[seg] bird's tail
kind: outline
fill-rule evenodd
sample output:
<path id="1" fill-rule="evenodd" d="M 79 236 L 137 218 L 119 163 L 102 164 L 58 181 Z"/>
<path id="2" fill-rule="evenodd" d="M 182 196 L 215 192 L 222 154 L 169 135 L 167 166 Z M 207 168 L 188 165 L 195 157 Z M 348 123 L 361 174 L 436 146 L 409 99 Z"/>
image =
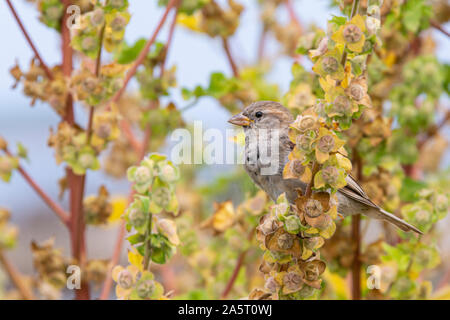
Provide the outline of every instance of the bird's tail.
<path id="1" fill-rule="evenodd" d="M 420 230 L 412 225 L 392 214 L 380 208 L 379 207 L 377 211 L 375 208 L 372 212 L 371 216 L 378 219 L 385 220 L 393 224 L 399 228 L 404 231 L 413 231 L 419 234 L 424 234 Z"/>

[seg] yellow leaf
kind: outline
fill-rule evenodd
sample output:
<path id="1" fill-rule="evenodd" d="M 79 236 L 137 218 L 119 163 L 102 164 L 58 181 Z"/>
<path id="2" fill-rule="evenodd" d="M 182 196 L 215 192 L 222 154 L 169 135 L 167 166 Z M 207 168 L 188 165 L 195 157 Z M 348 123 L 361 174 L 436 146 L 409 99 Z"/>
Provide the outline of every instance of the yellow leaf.
<path id="1" fill-rule="evenodd" d="M 346 283 L 345 278 L 339 276 L 338 274 L 332 273 L 331 273 L 327 268 L 323 274 L 323 277 L 327 284 L 329 284 L 333 289 L 332 291 L 336 293 L 337 299 L 339 299 L 345 300 L 349 299 L 350 295 L 349 289 Z"/>
<path id="2" fill-rule="evenodd" d="M 143 256 L 140 255 L 135 248 L 132 248 L 132 250 L 129 250 L 128 253 L 128 259 L 129 263 L 135 266 L 141 271 L 143 272 Z"/>
<path id="3" fill-rule="evenodd" d="M 338 153 L 335 154 L 339 167 L 340 167 L 344 169 L 349 172 L 352 170 L 352 164 L 350 160 L 342 155 Z"/>
<path id="4" fill-rule="evenodd" d="M 119 221 L 121 218 L 121 216 L 125 210 L 128 202 L 126 198 L 122 196 L 117 196 L 112 199 L 112 212 L 108 219 L 108 223 L 113 223 Z"/>
<path id="5" fill-rule="evenodd" d="M 177 23 L 193 31 L 200 32 L 201 32 L 200 23 L 200 15 L 197 14 L 193 15 L 188 15 L 183 13 L 179 13 L 177 17 Z"/>

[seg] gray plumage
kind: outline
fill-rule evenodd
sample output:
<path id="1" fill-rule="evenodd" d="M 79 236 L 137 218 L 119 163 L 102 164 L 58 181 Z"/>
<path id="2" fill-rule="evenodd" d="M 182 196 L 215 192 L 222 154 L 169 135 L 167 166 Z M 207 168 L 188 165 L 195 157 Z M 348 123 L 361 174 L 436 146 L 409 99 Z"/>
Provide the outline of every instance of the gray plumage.
<path id="1" fill-rule="evenodd" d="M 266 192 L 274 202 L 283 192 L 292 204 L 297 196 L 296 189 L 300 188 L 305 193 L 306 184 L 296 179 L 283 179 L 282 175 L 284 166 L 288 161 L 288 156 L 292 149 L 292 145 L 288 137 L 288 127 L 294 120 L 288 109 L 276 102 L 268 101 L 259 101 L 250 105 L 241 113 L 230 119 L 230 123 L 242 125 L 246 136 L 245 142 L 245 161 L 244 168 L 256 185 Z M 362 188 L 351 175 L 347 175 L 347 185 L 343 188 L 338 190 L 337 196 L 338 200 L 338 212 L 344 215 L 362 214 L 377 219 L 385 220 L 405 231 L 412 231 L 422 234 L 420 230 L 381 208 L 371 201 Z M 271 164 L 262 159 L 262 155 L 271 156 L 271 148 L 270 141 L 274 141 L 278 138 L 280 142 L 277 150 L 279 162 L 277 170 L 268 175 L 263 175 L 262 170 Z M 262 147 L 260 142 L 267 138 L 266 146 Z M 259 139 L 263 131 L 264 136 Z M 272 140 L 274 134 L 278 135 Z M 248 122 L 243 122 L 245 118 Z"/>

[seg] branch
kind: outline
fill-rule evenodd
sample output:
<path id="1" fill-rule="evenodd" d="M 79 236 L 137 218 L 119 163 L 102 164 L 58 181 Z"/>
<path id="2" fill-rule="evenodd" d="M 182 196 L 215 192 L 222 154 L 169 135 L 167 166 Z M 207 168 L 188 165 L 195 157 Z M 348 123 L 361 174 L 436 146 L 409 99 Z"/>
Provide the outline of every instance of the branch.
<path id="1" fill-rule="evenodd" d="M 419 151 L 421 150 L 428 140 L 437 134 L 450 120 L 450 111 L 447 111 L 443 119 L 438 123 L 434 126 L 430 127 L 430 128 L 423 139 L 418 142 L 417 147 Z"/>
<path id="2" fill-rule="evenodd" d="M 116 93 L 112 98 L 109 103 L 109 104 L 117 102 L 120 98 L 124 92 L 129 82 L 136 72 L 138 67 L 142 64 L 146 57 L 152 45 L 155 41 L 158 34 L 165 22 L 169 12 L 178 0 L 170 0 L 163 15 L 160 20 L 152 36 L 147 42 L 145 46 L 126 75 L 122 86 Z"/>
<path id="3" fill-rule="evenodd" d="M 104 35 L 106 24 L 104 23 L 100 31 L 99 40 L 99 49 L 96 60 L 95 69 L 95 76 L 98 78 L 100 74 L 101 66 L 101 60 L 102 50 Z M 90 144 L 92 133 L 93 122 L 94 110 L 94 106 L 90 106 L 89 113 L 87 130 L 87 143 Z"/>
<path id="4" fill-rule="evenodd" d="M 239 256 L 236 265 L 230 278 L 221 296 L 221 299 L 226 299 L 226 298 L 231 291 L 233 287 L 238 275 L 241 268 L 244 262 L 249 249 L 245 249 Z M 253 237 L 255 230 L 256 229 L 252 229 L 247 238 L 250 241 Z"/>
<path id="5" fill-rule="evenodd" d="M 19 172 L 28 183 L 42 199 L 57 215 L 64 224 L 68 227 L 69 221 L 69 214 L 59 205 L 48 196 L 45 192 L 29 175 L 23 168 L 19 165 L 17 169 Z M 4 152 L 11 157 L 13 155 L 7 150 Z"/>
<path id="6" fill-rule="evenodd" d="M 83 206 L 83 200 L 85 185 L 85 176 L 76 175 L 67 167 L 67 177 L 70 190 L 70 226 L 72 257 L 83 267 L 86 257 L 85 228 Z M 69 17 L 67 9 L 71 2 L 70 0 L 62 0 L 64 7 L 64 14 L 61 23 L 61 35 L 62 69 L 64 76 L 68 78 L 71 76 L 73 68 L 73 51 L 70 45 L 71 38 L 69 29 L 66 24 Z M 67 98 L 65 119 L 70 125 L 74 125 L 75 121 L 72 95 L 69 93 Z M 82 281 L 80 290 L 76 290 L 75 294 L 77 300 L 89 300 L 90 296 L 88 282 Z"/>
<path id="7" fill-rule="evenodd" d="M 430 19 L 430 24 L 431 26 L 439 31 L 448 37 L 450 37 L 450 33 L 443 28 L 437 21 L 431 20 Z"/>
<path id="8" fill-rule="evenodd" d="M 286 2 L 285 4 L 289 15 L 292 22 L 300 29 L 301 29 L 301 24 L 295 12 L 295 10 L 291 0 L 286 0 Z"/>
<path id="9" fill-rule="evenodd" d="M 34 53 L 36 57 L 39 61 L 41 66 L 49 79 L 53 81 L 54 77 L 52 73 L 41 57 L 37 49 L 34 44 L 25 28 L 20 19 L 17 13 L 10 0 L 6 0 L 7 3 L 15 19 L 19 26 L 27 41 Z"/>
<path id="10" fill-rule="evenodd" d="M 237 66 L 234 60 L 229 47 L 228 39 L 224 37 L 222 39 L 222 44 L 226 54 L 232 70 L 234 77 L 238 78 L 239 76 L 239 74 Z"/>
<path id="11" fill-rule="evenodd" d="M 124 120 L 121 120 L 119 124 L 121 128 L 122 132 L 128 140 L 135 152 L 139 154 L 141 152 L 141 148 L 142 148 L 141 144 L 135 136 L 131 129 L 129 122 L 127 120 L 123 119 Z"/>
<path id="12" fill-rule="evenodd" d="M 13 266 L 7 259 L 3 251 L 3 250 L 0 249 L 0 264 L 3 265 L 4 269 L 10 278 L 12 282 L 25 300 L 34 300 L 36 299 L 33 294 L 32 290 L 21 280 L 23 280 L 21 275 Z"/>
<path id="13" fill-rule="evenodd" d="M 161 68 L 160 77 L 162 78 L 164 74 L 166 61 L 167 61 L 167 57 L 170 46 L 172 42 L 174 32 L 176 24 L 176 21 L 181 1 L 177 0 L 177 2 L 175 6 L 175 12 L 170 27 L 167 42 L 165 46 L 165 48 L 164 57 L 162 61 Z"/>
<path id="14" fill-rule="evenodd" d="M 316 162 L 314 162 L 312 169 L 312 176 L 310 181 L 308 185 L 307 186 L 305 193 L 305 197 L 310 197 L 312 193 L 312 188 L 314 184 L 314 178 L 316 174 L 319 170 L 319 164 Z"/>

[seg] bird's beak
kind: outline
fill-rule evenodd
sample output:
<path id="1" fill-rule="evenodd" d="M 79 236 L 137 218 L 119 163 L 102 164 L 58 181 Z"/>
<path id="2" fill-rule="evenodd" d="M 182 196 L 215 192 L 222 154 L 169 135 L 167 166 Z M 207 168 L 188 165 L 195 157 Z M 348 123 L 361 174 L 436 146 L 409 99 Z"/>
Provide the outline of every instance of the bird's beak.
<path id="1" fill-rule="evenodd" d="M 252 121 L 252 120 L 245 116 L 241 113 L 239 113 L 228 120 L 229 123 L 239 126 L 249 126 Z"/>

